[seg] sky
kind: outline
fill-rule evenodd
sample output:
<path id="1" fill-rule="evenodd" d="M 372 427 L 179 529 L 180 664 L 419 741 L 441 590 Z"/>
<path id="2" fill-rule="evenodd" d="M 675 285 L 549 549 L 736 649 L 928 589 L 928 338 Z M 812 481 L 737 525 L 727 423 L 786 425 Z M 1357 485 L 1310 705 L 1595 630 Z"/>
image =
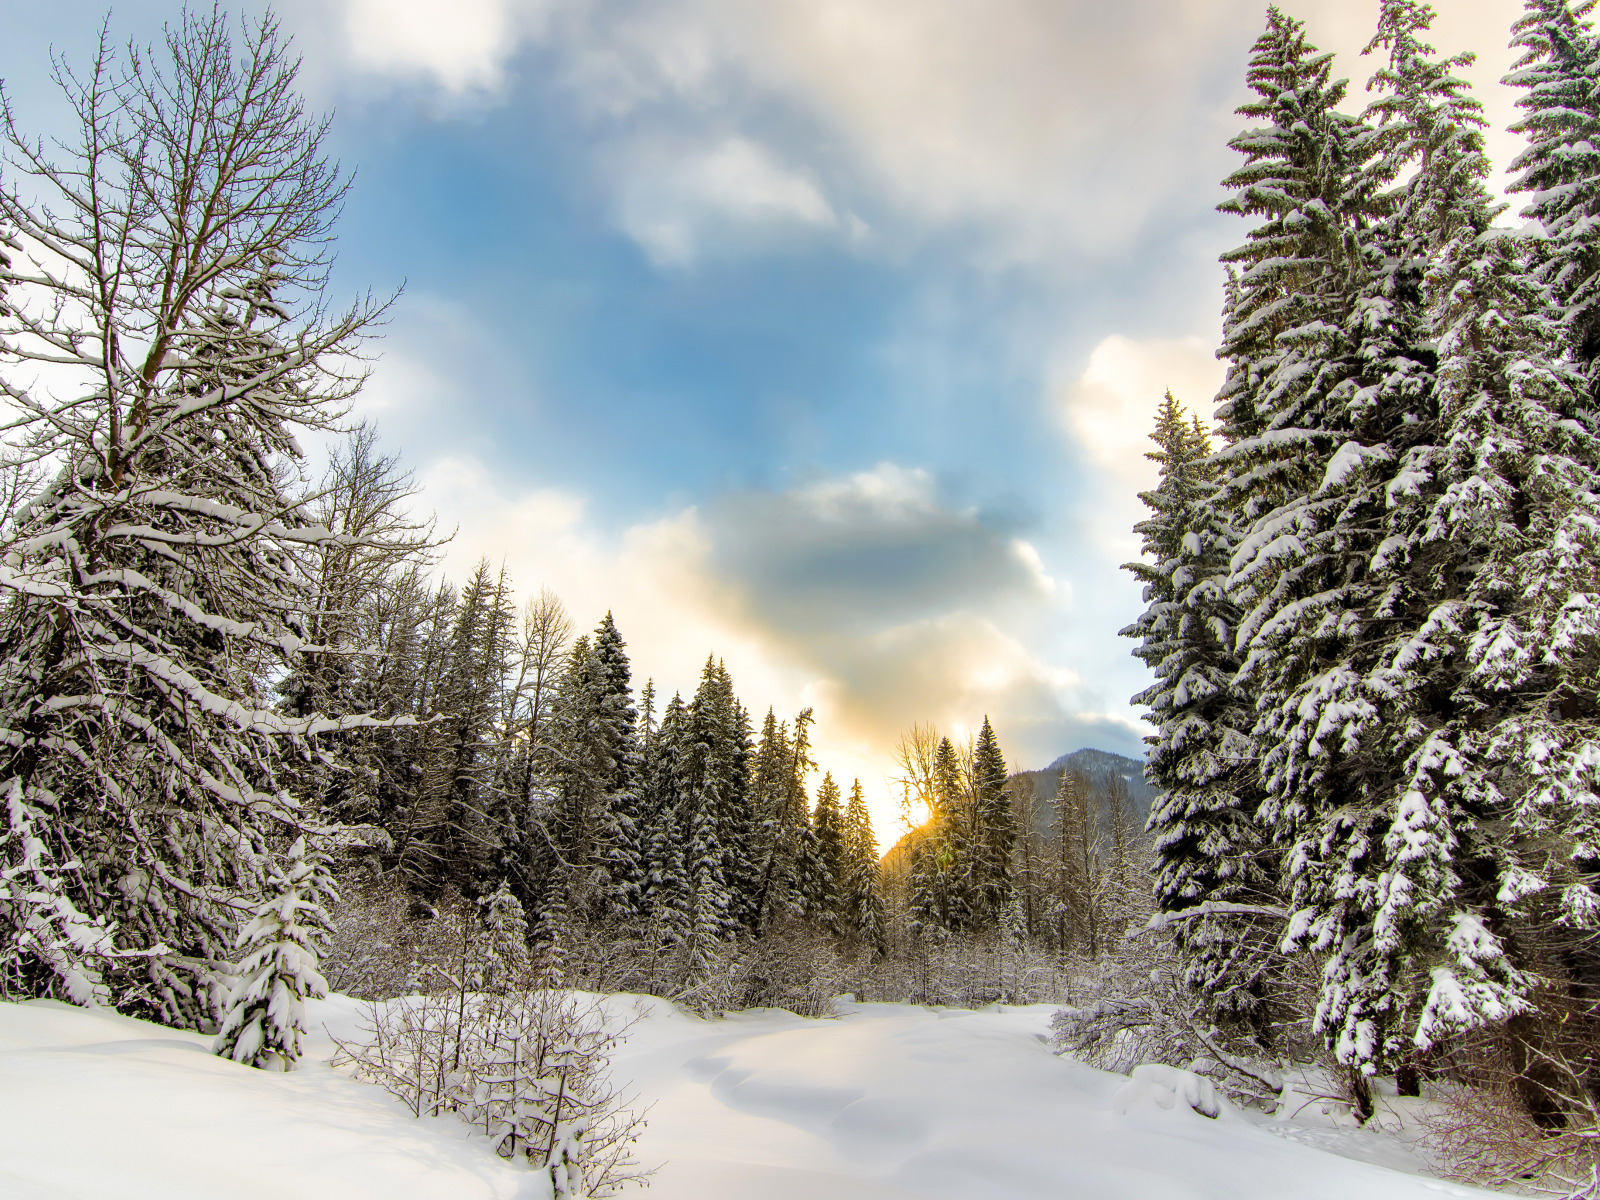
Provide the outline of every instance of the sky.
<path id="1" fill-rule="evenodd" d="M 1143 607 L 1123 564 L 1137 555 L 1138 491 L 1154 483 L 1147 436 L 1164 390 L 1209 420 L 1220 368 L 1221 252 L 1243 240 L 1243 224 L 1214 210 L 1234 161 L 1246 55 L 1265 18 L 1258 0 L 349 0 L 282 0 L 276 11 L 303 57 L 302 85 L 313 107 L 335 111 L 330 145 L 356 180 L 339 227 L 335 295 L 402 290 L 357 407 L 422 484 L 421 502 L 453 536 L 441 569 L 459 581 L 481 557 L 505 566 L 523 596 L 552 588 L 584 630 L 612 611 L 641 683 L 691 693 L 709 654 L 724 660 L 753 718 L 815 708 L 815 759 L 845 785 L 860 778 L 885 845 L 902 830 L 892 756 L 898 734 L 919 722 L 964 740 L 989 716 L 1012 767 L 1031 770 L 1085 745 L 1139 757 L 1146 728 L 1130 698 L 1149 682 L 1120 631 Z M 105 8 L 72 0 L 0 0 L 0 76 L 23 127 L 47 135 L 67 128 L 49 79 L 51 50 L 81 64 L 91 53 Z M 1437 0 L 1436 45 L 1480 55 L 1467 73 L 1487 107 L 1490 152 L 1501 167 L 1517 152 L 1507 35 L 1518 0 Z M 1362 105 L 1377 0 L 1288 0 Z M 178 5 L 127 0 L 110 17 L 114 38 L 148 41 Z"/>

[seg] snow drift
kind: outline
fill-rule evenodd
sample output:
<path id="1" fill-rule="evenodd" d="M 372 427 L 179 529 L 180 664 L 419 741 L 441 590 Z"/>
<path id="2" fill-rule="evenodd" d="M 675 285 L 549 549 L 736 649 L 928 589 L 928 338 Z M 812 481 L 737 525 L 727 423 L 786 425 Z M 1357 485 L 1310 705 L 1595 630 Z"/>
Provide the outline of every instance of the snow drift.
<path id="1" fill-rule="evenodd" d="M 841 1003 L 839 1020 L 816 1020 L 768 1009 L 703 1020 L 652 997 L 609 998 L 618 1022 L 638 1018 L 613 1064 L 616 1082 L 651 1106 L 639 1157 L 658 1168 L 648 1200 L 1025 1200 L 1090 1197 L 1096 1200 L 1346 1200 L 1416 1200 L 1488 1194 L 1419 1175 L 1420 1162 L 1399 1137 L 1338 1126 L 1313 1106 L 1309 1120 L 1274 1120 L 1213 1101 L 1215 1120 L 1178 1101 L 1186 1081 L 1159 1071 L 1131 1081 L 1055 1057 L 1045 1043 L 1050 1007 L 949 1010 Z M 488 1143 L 452 1119 L 417 1120 L 379 1089 L 355 1082 L 325 1064 L 335 1037 L 359 1030 L 363 1006 L 339 997 L 311 1004 L 308 1057 L 293 1074 L 258 1071 L 212 1056 L 208 1039 L 113 1014 L 48 1002 L 0 1005 L 0 1193 L 14 1200 L 339 1197 L 343 1200 L 542 1200 L 549 1190 L 541 1175 L 495 1158 Z"/>

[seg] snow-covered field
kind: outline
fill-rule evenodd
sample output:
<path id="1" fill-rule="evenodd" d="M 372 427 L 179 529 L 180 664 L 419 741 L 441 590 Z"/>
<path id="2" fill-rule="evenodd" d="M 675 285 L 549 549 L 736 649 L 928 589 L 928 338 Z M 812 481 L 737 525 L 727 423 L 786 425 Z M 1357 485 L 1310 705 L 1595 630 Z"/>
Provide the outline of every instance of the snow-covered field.
<path id="1" fill-rule="evenodd" d="M 1313 1101 L 1292 1122 L 1229 1110 L 1211 1121 L 1153 1088 L 1118 1094 L 1129 1080 L 1056 1058 L 1044 1043 L 1049 1007 L 943 1010 L 894 1005 L 843 1005 L 837 1020 L 814 1020 L 766 1010 L 702 1021 L 651 998 L 612 997 L 617 1016 L 639 1015 L 614 1069 L 652 1108 L 639 1156 L 660 1168 L 643 1200 L 939 1200 L 1271 1198 L 1394 1200 L 1489 1194 L 1419 1175 L 1420 1163 L 1400 1136 L 1340 1126 Z M 45 1002 L 0 1005 L 0 1194 L 9 1200 L 221 1197 L 541 1200 L 550 1193 L 535 1174 L 505 1164 L 454 1120 L 417 1121 L 384 1094 L 324 1065 L 332 1041 L 359 1028 L 361 1005 L 338 998 L 312 1006 L 319 1033 L 302 1068 L 289 1075 L 263 1073 L 211 1056 L 206 1039 L 114 1015 Z"/>

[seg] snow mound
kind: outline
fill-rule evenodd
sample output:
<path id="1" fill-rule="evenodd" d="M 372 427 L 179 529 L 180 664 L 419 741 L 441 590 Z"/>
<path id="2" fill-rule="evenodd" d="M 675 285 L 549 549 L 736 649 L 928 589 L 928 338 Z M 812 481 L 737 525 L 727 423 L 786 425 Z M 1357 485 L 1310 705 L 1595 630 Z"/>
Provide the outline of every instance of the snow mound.
<path id="1" fill-rule="evenodd" d="M 1113 1108 L 1122 1116 L 1143 1105 L 1151 1105 L 1160 1110 L 1188 1110 L 1214 1120 L 1222 1115 L 1224 1102 L 1219 1098 L 1213 1080 L 1190 1071 L 1157 1064 L 1142 1064 L 1132 1071 L 1129 1083 L 1120 1088 L 1113 1098 Z"/>

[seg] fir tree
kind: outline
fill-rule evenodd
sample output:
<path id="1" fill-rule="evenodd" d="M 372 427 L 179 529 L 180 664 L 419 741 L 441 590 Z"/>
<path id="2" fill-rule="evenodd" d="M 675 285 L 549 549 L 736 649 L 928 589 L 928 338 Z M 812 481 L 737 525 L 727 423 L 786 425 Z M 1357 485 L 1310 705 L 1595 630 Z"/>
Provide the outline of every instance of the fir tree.
<path id="1" fill-rule="evenodd" d="M 344 185 L 321 151 L 326 123 L 308 114 L 295 90 L 296 63 L 270 17 L 231 38 L 225 13 L 185 14 L 135 72 L 106 43 L 87 72 L 57 77 L 84 128 L 64 145 L 98 148 L 94 156 L 58 162 L 8 123 L 12 170 L 0 193 L 0 220 L 28 250 L 0 268 L 8 309 L 0 321 L 0 386 L 21 455 L 9 491 L 37 468 L 48 475 L 7 521 L 0 581 L 0 793 L 11 797 L 10 831 L 31 823 L 48 845 L 48 863 L 11 838 L 0 871 L 9 881 L 26 872 L 51 891 L 29 907 L 80 916 L 111 939 L 94 973 L 117 1004 L 180 1026 L 211 1028 L 240 917 L 261 902 L 271 848 L 297 837 L 305 817 L 286 787 L 285 759 L 310 755 L 318 737 L 370 721 L 284 713 L 275 686 L 314 656 L 349 653 L 311 639 L 317 548 L 331 537 L 304 505 L 296 429 L 329 430 L 360 382 L 344 372 L 377 308 L 364 304 L 338 315 L 326 305 L 327 252 Z M 88 951 L 80 940 L 58 952 L 38 944 L 38 925 L 0 922 L 0 961 L 25 994 L 81 996 Z M 83 388 L 59 398 L 34 386 L 39 361 L 78 375 Z M 195 138 L 195 129 L 236 129 L 237 139 Z"/>
<path id="2" fill-rule="evenodd" d="M 527 978 L 529 968 L 527 920 L 523 907 L 507 882 L 503 879 L 494 892 L 483 901 L 486 908 L 484 920 L 485 990 L 503 993 Z"/>
<path id="3" fill-rule="evenodd" d="M 976 900 L 984 920 L 995 927 L 1001 924 L 1013 894 L 1011 871 L 1012 857 L 1017 834 L 1007 782 L 1007 767 L 991 724 L 986 714 L 974 749 L 972 769 L 972 804 L 976 834 L 974 851 Z"/>
<path id="4" fill-rule="evenodd" d="M 265 898 L 256 905 L 253 917 L 238 936 L 243 953 L 215 1042 L 216 1054 L 254 1066 L 278 1065 L 289 1070 L 300 1056 L 305 1027 L 304 1000 L 327 996 L 327 984 L 318 970 L 319 955 L 327 948 L 330 928 L 327 906 L 336 900 L 325 854 L 307 850 L 304 838 L 297 839 L 267 878 Z"/>
<path id="5" fill-rule="evenodd" d="M 882 892 L 881 872 L 870 816 L 858 778 L 853 784 L 844 819 L 844 870 L 842 890 L 842 923 L 846 934 L 882 954 L 886 947 L 887 920 Z"/>
<path id="6" fill-rule="evenodd" d="M 554 721 L 560 764 L 556 771 L 560 798 L 555 837 L 565 862 L 572 868 L 570 881 L 584 893 L 567 899 L 593 917 L 613 906 L 632 913 L 642 908 L 643 853 L 638 772 L 640 767 L 628 661 L 623 642 L 608 612 L 593 636 L 575 642 L 557 692 Z"/>
<path id="7" fill-rule="evenodd" d="M 1161 466 L 1160 484 L 1140 497 L 1152 514 L 1136 526 L 1147 559 L 1124 566 L 1144 583 L 1145 612 L 1121 634 L 1141 640 L 1133 654 L 1151 667 L 1156 682 L 1132 700 L 1147 707 L 1158 732 L 1150 737 L 1145 776 L 1161 793 L 1150 810 L 1149 829 L 1156 837 L 1155 901 L 1162 911 L 1177 912 L 1208 901 L 1235 903 L 1251 900 L 1263 882 L 1254 810 L 1260 794 L 1253 784 L 1250 706 L 1234 685 L 1239 663 L 1232 650 L 1236 612 L 1224 586 L 1233 539 L 1231 527 L 1217 507 L 1208 438 L 1168 391 L 1151 434 L 1158 448 L 1146 456 Z M 1252 1007 L 1251 992 L 1259 990 L 1260 958 L 1240 953 L 1248 919 L 1215 915 L 1178 924 L 1179 943 L 1187 950 L 1189 982 L 1225 1011 Z"/>
<path id="8" fill-rule="evenodd" d="M 764 738 L 756 756 L 757 778 L 762 802 L 771 806 L 766 813 L 768 849 L 759 897 L 759 933 L 781 919 L 803 916 L 810 910 L 821 868 L 821 859 L 809 814 L 805 778 L 815 768 L 810 759 L 808 728 L 814 717 L 809 707 L 796 716 L 792 738 L 783 723 L 766 726 L 773 731 L 771 739 Z"/>
<path id="9" fill-rule="evenodd" d="M 828 928 L 836 933 L 841 931 L 842 896 L 846 874 L 846 828 L 839 790 L 830 773 L 825 773 L 818 791 L 812 823 L 816 841 L 819 867 L 817 885 L 812 898 L 811 913 Z"/>
<path id="10" fill-rule="evenodd" d="M 691 887 L 685 861 L 685 832 L 682 817 L 688 743 L 688 712 L 679 695 L 675 694 L 664 710 L 660 724 L 650 739 L 646 760 L 646 814 L 644 908 L 656 936 L 669 943 L 680 943 L 687 937 Z"/>
<path id="11" fill-rule="evenodd" d="M 1600 253 L 1600 54 L 1589 19 L 1594 0 L 1527 0 L 1525 14 L 1513 25 L 1514 44 L 1524 51 L 1503 82 L 1528 90 L 1518 102 L 1524 115 L 1510 128 L 1527 136 L 1528 146 L 1509 166 L 1518 175 L 1508 190 L 1532 193 L 1521 215 L 1539 221 L 1545 235 L 1533 275 L 1548 287 L 1558 311 L 1563 347 L 1585 376 L 1586 393 L 1579 414 L 1595 433 L 1595 402 L 1600 393 Z"/>
<path id="12" fill-rule="evenodd" d="M 1341 1060 L 1363 1075 L 1452 1033 L 1527 1010 L 1529 978 L 1512 957 L 1500 903 L 1556 881 L 1531 882 L 1519 857 L 1517 789 L 1503 790 L 1505 773 L 1535 775 L 1562 733 L 1546 722 L 1552 696 L 1580 674 L 1593 634 L 1583 621 L 1566 623 L 1592 516 L 1594 446 L 1578 425 L 1560 420 L 1575 396 L 1575 380 L 1547 351 L 1560 342 L 1550 321 L 1548 295 L 1529 274 L 1525 246 L 1494 227 L 1477 105 L 1454 72 L 1469 56 L 1439 60 L 1420 39 L 1432 13 L 1411 0 L 1385 0 L 1374 44 L 1389 60 L 1376 79 L 1390 172 L 1417 165 L 1397 204 L 1411 248 L 1431 263 L 1423 291 L 1422 336 L 1437 347 L 1438 365 L 1408 374 L 1437 381 L 1402 445 L 1376 455 L 1342 451 L 1324 491 L 1372 514 L 1372 530 L 1348 541 L 1372 550 L 1322 622 L 1316 671 L 1263 700 L 1264 772 L 1273 801 L 1263 809 L 1286 853 L 1296 910 L 1285 945 L 1315 947 L 1326 955 L 1317 1021 Z M 1404 387 L 1378 380 L 1394 414 L 1414 402 Z M 1251 653 L 1293 657 L 1292 641 Z"/>

